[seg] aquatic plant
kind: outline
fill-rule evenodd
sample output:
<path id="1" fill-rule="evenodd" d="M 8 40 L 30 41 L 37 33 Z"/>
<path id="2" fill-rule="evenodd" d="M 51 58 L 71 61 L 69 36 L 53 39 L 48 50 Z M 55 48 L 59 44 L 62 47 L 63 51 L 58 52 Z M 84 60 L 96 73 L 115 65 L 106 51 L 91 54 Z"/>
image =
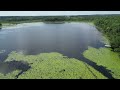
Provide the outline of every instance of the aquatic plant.
<path id="1" fill-rule="evenodd" d="M 11 52 L 5 62 L 14 61 L 12 60 L 20 61 L 24 61 L 28 62 L 31 67 L 31 68 L 19 76 L 18 79 L 106 79 L 106 77 L 102 75 L 99 71 L 97 71 L 93 68 L 87 64 L 79 60 L 73 58 L 69 58 L 65 56 L 62 55 L 62 54 L 54 52 L 50 53 L 43 53 L 36 55 L 25 55 L 18 53 L 14 51 L 12 52 Z"/>
<path id="2" fill-rule="evenodd" d="M 120 59 L 119 54 L 112 51 L 110 50 L 112 49 L 104 48 L 97 49 L 92 47 L 88 47 L 88 51 L 87 49 L 84 53 L 84 57 L 85 57 L 94 62 L 98 64 L 96 65 L 101 65 L 105 67 L 109 70 L 111 70 L 111 73 L 114 78 L 120 78 Z"/>
<path id="3" fill-rule="evenodd" d="M 1 73 L 0 74 L 0 79 L 16 79 L 16 74 L 17 76 L 20 72 L 20 70 L 16 70 L 12 72 L 5 75 Z"/>

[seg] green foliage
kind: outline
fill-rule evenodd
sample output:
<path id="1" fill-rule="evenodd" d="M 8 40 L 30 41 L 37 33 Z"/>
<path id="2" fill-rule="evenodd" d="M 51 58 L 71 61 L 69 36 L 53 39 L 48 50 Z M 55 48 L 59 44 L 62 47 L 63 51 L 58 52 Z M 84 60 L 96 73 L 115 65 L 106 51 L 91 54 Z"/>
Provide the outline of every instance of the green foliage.
<path id="1" fill-rule="evenodd" d="M 112 46 L 112 51 L 108 49 L 104 48 L 99 49 L 89 48 L 89 50 L 85 51 L 84 56 L 100 65 L 107 67 L 107 69 L 111 70 L 113 72 L 111 72 L 115 78 L 120 78 L 120 70 L 119 66 L 120 62 L 120 59 L 118 54 L 111 51 L 120 52 L 120 16 L 118 15 L 86 15 L 83 16 L 41 16 L 32 17 L 34 16 L 10 17 L 0 17 L 0 22 L 2 22 L 2 24 L 0 24 L 0 27 L 3 26 L 3 23 L 18 24 L 18 23 L 29 22 L 39 22 L 50 21 L 54 22 L 59 21 L 78 21 L 91 22 L 95 24 L 96 28 L 97 28 L 110 40 L 106 42 L 109 44 Z M 20 75 L 19 78 L 97 78 L 105 78 L 103 75 L 94 69 L 90 66 L 82 62 L 77 60 L 78 59 L 73 59 L 65 57 L 62 55 L 58 53 L 45 53 L 37 55 L 24 55 L 19 53 L 13 52 L 12 52 L 7 59 L 6 62 L 15 60 L 18 61 L 26 61 L 30 64 L 32 68 L 24 73 L 25 74 Z M 4 77 L 4 75 L 0 73 L 0 77 Z M 97 74 L 93 75 L 91 72 L 91 71 Z M 107 41 L 104 38 L 105 42 Z M 0 53 L 4 53 L 2 52 L 0 52 Z M 84 71 L 85 69 L 86 71 L 86 72 Z M 71 72 L 69 71 L 72 70 Z"/>
<path id="2" fill-rule="evenodd" d="M 94 19 L 95 26 L 96 25 L 99 29 L 99 30 L 105 34 L 109 40 L 112 47 L 114 51 L 120 52 L 119 48 L 120 50 L 120 16 L 102 16 L 97 19 Z"/>
<path id="3" fill-rule="evenodd" d="M 20 61 L 24 61 L 28 62 L 31 67 L 30 69 L 19 76 L 18 79 L 106 79 L 106 77 L 101 74 L 101 73 L 97 71 L 93 68 L 87 64 L 79 60 L 73 58 L 69 58 L 65 56 L 62 55 L 62 54 L 54 52 L 52 53 L 43 53 L 36 55 L 24 55 L 20 53 L 15 52 L 11 52 L 13 53 L 10 53 L 8 58 L 7 58 L 5 62 L 14 61 L 12 60 Z"/>
<path id="4" fill-rule="evenodd" d="M 88 50 L 85 51 L 84 54 L 85 57 L 94 62 L 98 64 L 96 65 L 101 65 L 105 67 L 110 70 L 111 70 L 111 72 L 114 78 L 119 78 L 120 80 L 120 58 L 118 54 L 119 53 L 112 52 L 111 49 L 105 48 L 96 49 L 96 48 L 89 47 Z"/>
<path id="5" fill-rule="evenodd" d="M 17 76 L 19 72 L 20 74 L 20 70 L 16 70 L 12 72 L 5 75 L 1 73 L 0 74 L 0 79 L 16 79 L 16 74 Z"/>

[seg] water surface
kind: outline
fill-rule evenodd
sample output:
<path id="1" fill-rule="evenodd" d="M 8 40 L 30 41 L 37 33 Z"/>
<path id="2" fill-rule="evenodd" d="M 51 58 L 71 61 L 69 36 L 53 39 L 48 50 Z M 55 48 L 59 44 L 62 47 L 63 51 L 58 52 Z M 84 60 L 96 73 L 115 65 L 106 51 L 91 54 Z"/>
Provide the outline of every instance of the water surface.
<path id="1" fill-rule="evenodd" d="M 26 23 L 24 24 L 20 24 L 16 26 L 1 29 L 0 34 L 0 50 L 4 50 L 7 51 L 3 54 L 0 54 L 0 59 L 3 60 L 5 59 L 6 55 L 12 51 L 19 51 L 25 54 L 33 55 L 36 54 L 47 52 L 58 52 L 69 57 L 80 58 L 80 57 L 84 50 L 85 50 L 89 47 L 87 46 L 97 47 L 95 48 L 103 47 L 104 45 L 101 41 L 101 37 L 102 37 L 101 33 L 93 26 L 86 23 L 72 23 L 54 24 L 36 23 L 30 23 L 26 24 Z"/>
<path id="2" fill-rule="evenodd" d="M 100 72 L 104 75 L 109 78 L 113 78 L 112 77 L 109 70 L 106 70 L 106 68 L 101 66 L 97 66 L 97 64 L 85 58 L 82 53 L 89 48 L 87 47 L 90 46 L 97 48 L 104 47 L 104 45 L 102 41 L 102 35 L 95 27 L 95 26 L 87 24 L 88 23 L 77 23 L 73 22 L 71 23 L 56 24 L 38 23 L 29 23 L 19 24 L 16 26 L 9 27 L 5 28 L 2 28 L 0 31 L 0 52 L 2 49 L 2 52 L 0 54 L 0 62 L 4 61 L 8 56 L 9 53 L 13 51 L 21 52 L 22 53 L 28 55 L 35 55 L 40 53 L 57 52 L 62 54 L 71 58 L 75 58 L 81 60 L 86 63 L 88 64 Z M 27 69 L 21 68 L 19 68 L 20 70 L 22 69 L 22 72 L 25 71 L 30 68 L 29 65 L 25 64 L 25 65 L 21 62 L 15 62 L 12 64 L 10 62 L 8 63 L 4 62 L 2 67 L 3 69 L 4 65 L 7 65 L 6 69 L 2 70 L 4 69 L 0 70 L 6 74 L 9 70 L 8 71 L 8 67 L 9 65 L 12 69 L 11 68 L 10 73 L 11 71 L 15 69 L 11 67 L 14 63 L 15 68 L 17 69 L 19 66 L 20 65 L 27 67 Z M 16 76 L 17 77 L 20 75 Z"/>

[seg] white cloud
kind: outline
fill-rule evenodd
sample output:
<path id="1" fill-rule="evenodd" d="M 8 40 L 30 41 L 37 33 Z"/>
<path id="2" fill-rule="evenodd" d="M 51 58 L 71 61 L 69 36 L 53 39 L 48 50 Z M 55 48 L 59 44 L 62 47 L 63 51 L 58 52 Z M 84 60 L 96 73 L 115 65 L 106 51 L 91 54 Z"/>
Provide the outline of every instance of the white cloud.
<path id="1" fill-rule="evenodd" d="M 0 11 L 0 16 L 42 16 L 55 15 L 85 15 L 98 14 L 120 14 L 120 11 Z"/>

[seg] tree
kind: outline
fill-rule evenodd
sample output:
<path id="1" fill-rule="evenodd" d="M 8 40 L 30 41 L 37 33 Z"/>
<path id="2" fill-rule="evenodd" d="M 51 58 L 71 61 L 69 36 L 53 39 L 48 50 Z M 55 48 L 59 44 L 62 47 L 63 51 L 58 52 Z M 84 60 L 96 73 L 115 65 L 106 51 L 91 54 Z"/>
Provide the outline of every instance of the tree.
<path id="1" fill-rule="evenodd" d="M 120 20 L 120 16 L 115 16 L 111 15 L 113 16 L 99 16 L 101 17 L 94 16 L 93 22 L 94 20 L 95 23 L 94 24 L 101 29 L 98 31 L 100 31 L 105 34 L 108 38 L 112 47 L 113 51 L 120 52 L 120 22 L 119 24 Z"/>

